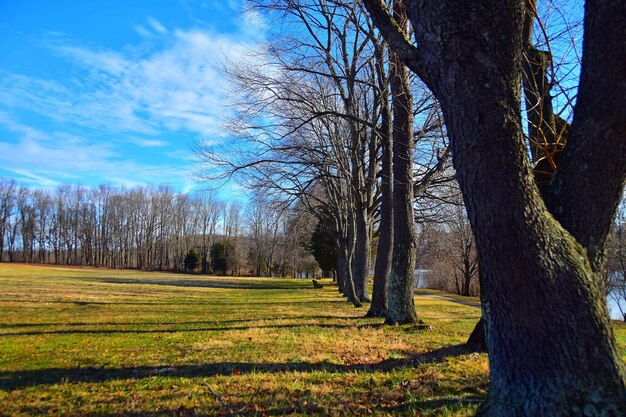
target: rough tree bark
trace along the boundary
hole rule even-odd
[[[386,289],[388,278],[391,272],[391,263],[393,251],[393,204],[392,171],[392,152],[391,111],[388,96],[385,91],[383,95],[382,114],[380,131],[381,149],[381,191],[380,216],[377,252],[374,270],[374,279],[372,301],[366,317],[385,317],[388,304],[387,290]]]
[[[345,255],[342,253],[343,249],[341,242],[338,237],[336,240],[336,248],[337,246],[336,253],[336,280],[338,288],[338,292],[342,294],[344,293],[345,281],[344,270],[343,266],[344,260]]]
[[[464,346],[468,349],[473,352],[487,352],[488,346],[487,341],[487,337],[485,327],[484,312],[483,314],[475,326],[468,339]],[[481,305],[488,305],[484,297],[482,273],[481,272],[480,267],[478,267],[479,286]]]
[[[352,214],[348,213],[346,219],[345,230],[340,230],[340,235],[337,240],[337,251],[339,255],[338,260],[338,277],[341,276],[342,283],[340,290],[347,299],[347,301],[352,303],[356,307],[362,306],[357,295],[353,275],[353,269],[352,264],[354,256],[354,250],[356,243],[356,239],[354,231],[354,219]]]
[[[390,81],[392,96],[393,120],[392,124],[393,150],[393,250],[391,270],[387,286],[388,296],[388,306],[385,318],[385,324],[404,324],[421,322],[415,311],[413,290],[417,244],[415,233],[413,205],[413,180],[412,176],[413,164],[413,102],[410,85],[408,70],[396,54],[391,52],[390,65]],[[395,0],[394,5],[394,17],[399,26],[405,28],[408,21],[403,1]]]
[[[554,113],[551,92],[551,84],[548,78],[548,72],[553,59],[550,51],[543,51],[536,48],[533,44],[533,25],[537,15],[537,0],[527,0],[522,33],[524,44],[522,83],[526,108],[528,139],[533,169],[534,178],[541,195],[545,199],[551,179],[557,169],[561,154],[566,144],[570,129],[570,124]],[[481,317],[470,336],[467,345],[471,350],[486,351],[486,342],[477,340],[485,335],[484,325],[485,320]]]
[[[370,302],[371,300],[368,294],[369,278],[369,267],[371,256],[371,235],[370,216],[368,212],[368,207],[363,204],[359,204],[356,208],[355,213],[356,232],[355,255],[353,263],[354,269],[353,275],[354,279],[356,293],[359,301],[366,302]]]
[[[406,40],[380,0],[363,0],[388,41],[428,85],[441,103],[452,145],[454,163],[476,239],[483,279],[491,380],[488,397],[477,414],[487,416],[626,416],[626,394],[623,365],[613,337],[604,296],[594,271],[599,269],[608,229],[619,200],[626,175],[626,119],[624,115],[626,91],[623,75],[626,65],[622,36],[626,22],[626,3],[620,0],[593,0],[586,3],[582,73],[571,136],[549,190],[546,206],[535,183],[523,135],[520,115],[524,2],[513,0],[500,2],[497,7],[490,1],[407,2],[409,16],[415,31],[417,49]]]

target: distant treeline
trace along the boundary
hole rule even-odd
[[[200,261],[197,272],[212,273],[211,250],[214,243],[228,241],[234,249],[229,261],[227,274],[296,275],[316,272],[317,265],[311,255],[298,242],[309,237],[288,228],[305,230],[294,226],[294,212],[281,213],[260,202],[244,211],[238,202],[224,203],[207,191],[190,194],[179,193],[169,186],[140,186],[131,188],[102,185],[93,188],[76,185],[62,185],[52,190],[30,188],[17,185],[15,180],[0,179],[0,261],[107,267],[183,271],[185,267],[185,257],[191,251],[197,252]]]

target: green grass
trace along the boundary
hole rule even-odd
[[[0,416],[55,415],[93,416],[314,415],[383,415],[466,416],[475,412],[477,398],[484,397],[488,381],[487,355],[466,354],[457,346],[464,342],[480,314],[477,308],[435,298],[416,296],[417,313],[434,328],[430,331],[420,331],[410,326],[382,327],[380,319],[362,319],[365,309],[355,309],[330,285],[316,291],[308,280],[245,278],[224,278],[148,272],[1,264],[0,269]],[[626,326],[616,323],[616,334],[622,353],[626,357]]]

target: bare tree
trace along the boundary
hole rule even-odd
[[[335,226],[335,233],[342,250],[338,253],[342,260],[340,283],[344,291],[355,304],[368,299],[367,284],[369,273],[371,239],[376,187],[378,140],[375,130],[380,106],[375,84],[371,81],[375,74],[370,52],[372,42],[362,10],[357,4],[343,5],[318,1],[287,1],[270,3],[256,2],[256,6],[271,13],[279,11],[288,23],[298,23],[300,30],[297,36],[285,36],[268,47],[262,61],[271,63],[264,67],[257,64],[246,68],[239,65],[228,69],[241,98],[235,107],[239,109],[236,120],[229,125],[246,144],[229,150],[221,150],[219,165],[231,174],[246,171],[245,182],[251,187],[274,188],[288,198],[306,200],[305,206],[320,211],[318,215]],[[215,153],[201,151],[203,156],[216,164]],[[328,204],[337,201],[337,208]],[[353,286],[356,296],[350,293]]]
[[[246,223],[251,241],[251,245],[248,254],[256,276],[272,276],[274,268],[274,258],[278,242],[278,235],[282,220],[282,210],[274,205],[273,202],[257,194],[247,209],[246,218]]]
[[[214,243],[216,237],[218,224],[223,208],[223,204],[219,202],[213,194],[208,192],[202,192],[194,195],[192,202],[194,206],[194,210],[200,218],[198,223],[199,229],[197,232],[200,236],[200,246],[201,272],[204,274],[208,273],[210,268],[210,250]]]
[[[623,81],[623,59],[615,64],[615,51],[622,48],[626,3],[612,0],[587,2],[581,76],[571,132],[557,168],[543,200],[534,181],[520,120],[524,10],[522,2],[510,1],[500,3],[455,1],[426,3],[406,0],[418,47],[412,45],[393,22],[382,0],[363,0],[391,46],[403,57],[405,63],[424,80],[440,101],[451,140],[455,167],[476,239],[483,283],[484,307],[490,357],[490,391],[479,415],[517,416],[626,415],[626,394],[623,365],[612,336],[601,280],[606,239],[620,198],[626,174],[626,149],[625,130],[626,86]]]
[[[449,254],[455,268],[454,274],[458,293],[465,296],[476,295],[476,292],[472,291],[472,282],[476,280],[478,272],[478,262],[474,239],[472,231],[463,206],[454,206],[454,211],[451,219],[450,228],[450,236],[453,250]]]
[[[7,240],[10,229],[10,219],[14,210],[16,195],[16,184],[14,180],[0,179],[0,263],[4,260],[5,245],[9,239]]]
[[[5,192],[0,207],[6,214],[2,223],[3,253],[5,248],[10,261],[102,266],[115,268],[182,269],[185,254],[192,248],[202,248],[205,257],[217,233],[217,228],[223,205],[212,196],[204,194],[190,195],[176,193],[170,186],[122,188],[107,186],[88,188],[76,185],[62,185],[53,190],[30,189],[16,186],[14,182],[0,179],[1,190]]]
[[[300,277],[304,274],[308,277],[319,271],[319,267],[310,250],[310,239],[318,220],[310,213],[305,208],[300,202],[293,207],[285,211],[279,234],[278,248],[276,257],[276,261],[279,267],[279,276],[287,276],[291,273],[294,278]]]
[[[413,124],[413,99],[409,82],[409,72],[396,54],[392,52],[390,78],[393,112],[393,228],[393,252],[391,269],[388,285],[388,306],[385,317],[385,322],[389,324],[401,324],[419,322],[415,310],[413,296],[414,277],[417,245],[414,222],[413,199],[413,155],[414,147]],[[395,1],[393,10],[395,21],[399,28],[406,31],[408,20],[403,1]]]
[[[30,191],[28,188],[20,187],[18,191],[17,202],[17,207],[19,215],[19,219],[21,243],[21,253],[23,262],[34,262],[35,217],[35,213],[30,200]]]

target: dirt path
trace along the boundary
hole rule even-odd
[[[415,295],[423,296],[428,297],[440,299],[451,302],[471,307],[475,307],[480,308],[481,306],[479,302],[475,302],[467,301],[439,295],[431,294],[431,293],[418,290],[415,290]]]

